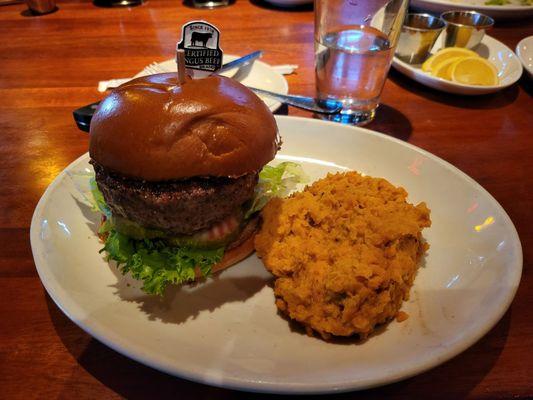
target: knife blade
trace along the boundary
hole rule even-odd
[[[262,56],[262,51],[256,51],[239,58],[225,64],[218,70],[213,72],[214,76],[220,74],[237,67],[244,66],[248,65],[256,59]],[[99,82],[98,91],[101,92],[105,92],[106,90],[115,88],[133,79],[133,77],[131,78],[111,79],[111,80]],[[141,73],[144,75],[149,75],[168,72],[166,69],[162,69],[158,63],[153,63],[146,67],[145,67]]]
[[[261,57],[263,52],[261,50],[257,51],[256,51],[244,56],[232,61],[225,64],[218,70],[213,73],[219,75],[220,74],[229,70],[240,66],[244,66],[249,64],[256,59]]]

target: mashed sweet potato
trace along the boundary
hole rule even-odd
[[[403,300],[407,299],[422,255],[428,247],[422,239],[421,230],[430,226],[430,211],[423,202],[415,206],[406,202],[407,192],[380,178],[364,177],[355,172],[330,175],[286,199],[274,199],[262,210],[263,225],[255,240],[256,249],[267,269],[276,276],[275,287],[276,305],[283,313],[303,324],[310,335],[315,330],[326,340],[330,335],[349,336],[356,334],[366,338],[376,326],[397,316]]]

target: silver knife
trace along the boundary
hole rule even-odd
[[[258,58],[262,57],[262,51],[256,51],[254,52],[249,54],[232,61],[225,64],[218,70],[213,73],[215,74],[220,74],[234,68],[247,65],[249,64]]]

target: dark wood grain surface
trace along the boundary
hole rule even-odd
[[[71,322],[48,297],[36,273],[29,242],[29,227],[33,210],[44,191],[58,173],[87,150],[88,136],[77,129],[72,120],[72,109],[100,99],[96,87],[99,80],[130,76],[152,61],[160,61],[172,57],[181,25],[192,19],[207,19],[222,30],[222,47],[229,54],[243,54],[256,49],[265,50],[264,61],[273,64],[299,64],[297,73],[287,77],[291,92],[313,95],[313,14],[310,6],[291,11],[278,9],[258,1],[239,0],[230,7],[214,10],[195,10],[182,5],[179,1],[153,0],[140,7],[116,9],[96,8],[88,1],[59,1],[57,13],[33,17],[22,3],[0,8],[0,398],[139,398],[155,396],[193,398],[248,398],[252,395],[195,384],[163,374],[128,359],[96,341]],[[533,178],[533,107],[531,82],[524,76],[519,83],[497,94],[478,97],[461,97],[432,91],[392,71],[385,86],[377,120],[369,127],[417,145],[452,163],[483,185],[504,207],[518,229],[524,252],[524,270],[521,284],[512,306],[499,323],[475,345],[447,363],[421,375],[402,382],[364,392],[343,394],[339,398],[379,397],[504,398],[533,397],[533,277],[531,272],[533,256]],[[532,21],[497,23],[491,34],[512,48],[523,38],[533,34]],[[309,113],[290,109],[288,114],[312,117]]]

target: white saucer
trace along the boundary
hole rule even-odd
[[[523,69],[521,64],[514,52],[502,43],[486,34],[479,45],[473,50],[483,57],[491,61],[498,71],[498,76],[500,80],[499,85],[491,86],[482,86],[462,84],[435,77],[423,71],[420,64],[416,65],[412,65],[404,62],[395,56],[391,65],[398,71],[420,83],[435,89],[450,93],[465,95],[479,95],[497,92],[515,83],[520,78]],[[433,47],[432,54],[443,47],[444,36],[442,34]]]
[[[234,78],[245,85],[282,94],[288,94],[288,84],[284,76],[277,72],[268,64],[256,59],[254,62],[240,68],[233,69],[221,74],[221,75]],[[177,72],[175,60],[171,59],[156,64],[164,72]],[[273,113],[281,106],[281,103],[268,97],[259,95]],[[224,54],[223,63],[232,61],[240,57],[234,55]],[[144,75],[142,70],[134,76],[137,77]]]
[[[517,44],[516,49],[516,53],[530,77],[533,77],[533,36],[530,36],[523,39]]]

